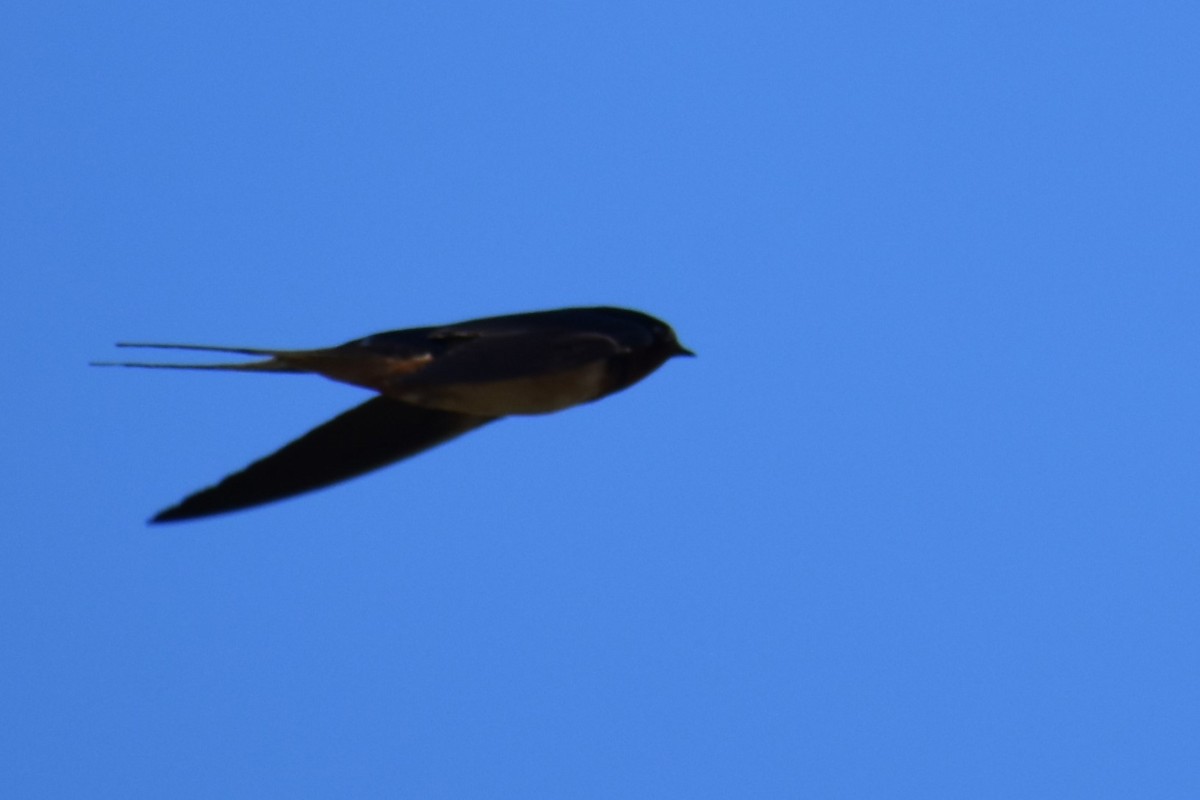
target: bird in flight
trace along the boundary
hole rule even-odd
[[[256,361],[225,364],[93,362],[98,366],[319,374],[333,380],[374,390],[379,395],[314,429],[262,459],[158,513],[149,521],[156,523],[198,518],[257,506],[334,484],[417,454],[504,416],[549,413],[598,399],[633,385],[675,356],[692,356],[667,324],[641,312],[613,307],[586,307],[516,314],[376,334],[325,349],[288,350],[150,343],[117,343],[121,347],[209,351],[261,357]]]

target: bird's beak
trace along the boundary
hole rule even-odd
[[[671,355],[676,356],[695,357],[696,355],[694,352],[684,347],[680,344],[676,343],[674,352]]]

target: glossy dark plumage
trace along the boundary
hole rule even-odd
[[[259,372],[313,373],[376,391],[381,395],[340,415],[266,457],[156,515],[151,522],[183,520],[251,507],[327,486],[414,455],[506,415],[548,413],[604,397],[640,381],[673,356],[690,355],[667,324],[638,311],[596,306],[519,314],[376,334],[328,349],[280,350],[165,344],[122,344],[118,346],[216,351],[265,357],[259,361],[231,364],[161,364],[138,362],[105,362],[98,365]]]

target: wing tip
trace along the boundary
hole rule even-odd
[[[157,513],[147,521],[148,526],[181,521],[192,518],[196,515],[182,512],[180,506],[173,506]]]
[[[245,506],[237,504],[218,505],[202,502],[193,502],[198,498],[203,498],[207,490],[203,490],[174,505],[159,511],[147,521],[147,525],[167,524],[203,518],[240,510]]]

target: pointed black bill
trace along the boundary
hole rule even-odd
[[[334,418],[273,453],[156,515],[150,522],[157,523],[190,519],[229,512],[275,501],[330,485],[414,455],[483,425],[495,419],[422,408],[386,397],[377,397]]]

